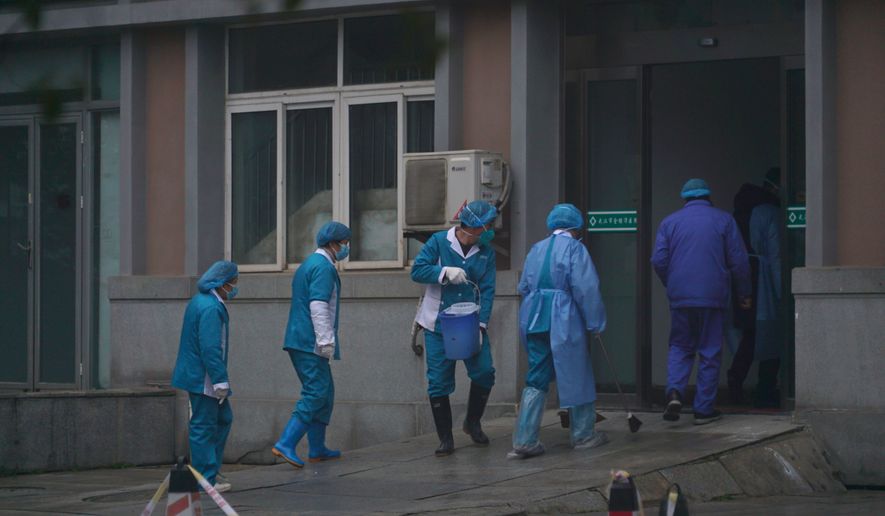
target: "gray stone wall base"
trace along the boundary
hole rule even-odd
[[[793,293],[795,297],[796,418],[808,424],[827,446],[844,482],[850,485],[885,485],[885,450],[881,442],[881,430],[885,421],[885,401],[881,394],[885,389],[885,376],[882,371],[885,360],[885,348],[882,344],[885,329],[885,268],[861,267],[819,267],[793,270]]]
[[[89,393],[31,393],[0,396],[0,469],[4,473],[63,470],[131,465],[169,464],[173,459],[174,395],[173,391],[153,389],[149,391],[101,391]]]
[[[825,411],[805,410],[794,415],[795,419],[811,428],[831,453],[832,463],[838,477],[844,484],[851,486],[885,486],[885,447],[882,443],[882,430],[885,426],[885,411],[861,410],[829,410]]]

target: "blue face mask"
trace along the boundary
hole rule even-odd
[[[495,233],[493,229],[489,229],[482,232],[479,238],[478,243],[483,246],[487,245],[494,239]]]
[[[225,290],[227,300],[231,300],[235,298],[238,293],[238,287],[233,285],[231,285],[231,290],[229,291]]]
[[[348,245],[341,244],[339,251],[335,254],[336,260],[341,261],[345,259],[349,256],[350,250],[350,246]]]

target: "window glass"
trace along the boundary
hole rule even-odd
[[[424,101],[411,101],[407,103],[407,119],[406,123],[407,135],[407,152],[432,152],[434,149],[434,101],[430,100]]]
[[[231,240],[233,261],[245,264],[276,264],[277,246],[277,156],[276,111],[248,113],[233,113],[231,119],[232,142],[231,167],[232,192],[231,205]]]
[[[322,225],[332,219],[332,107],[326,108],[291,110],[287,112],[286,127],[286,195],[287,263],[300,263],[315,250],[315,235]]]
[[[49,48],[24,48],[0,53],[0,105],[35,104],[46,101],[48,92],[53,99],[64,102],[84,100],[86,57],[83,47],[68,46]]]
[[[397,245],[399,240],[397,218],[397,172],[398,168],[397,139],[397,103],[386,103],[353,105],[349,107],[350,224],[353,235],[351,259],[355,261],[371,261],[394,260],[398,258]]]
[[[95,46],[92,49],[92,90],[91,94],[93,100],[118,100],[120,93],[120,48],[118,43]]]
[[[407,106],[407,119],[406,123],[407,137],[407,152],[433,152],[434,148],[434,100],[423,101],[408,101]],[[414,260],[423,247],[423,243],[416,239],[408,239],[406,251],[408,261]]]
[[[430,80],[434,78],[436,42],[433,13],[411,13],[406,15],[393,15],[346,19],[344,23],[344,84],[363,84],[405,81]]]
[[[229,92],[233,93],[327,86],[337,85],[337,19],[323,21],[261,26],[229,30]]]

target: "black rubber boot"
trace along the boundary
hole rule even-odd
[[[439,447],[435,450],[435,455],[439,457],[452,454],[454,450],[454,442],[452,432],[452,416],[450,403],[448,395],[440,397],[432,397],[430,400],[434,421],[440,442]]]
[[[471,383],[467,412],[463,427],[464,432],[470,436],[474,443],[485,446],[489,444],[489,439],[482,430],[481,425],[481,419],[485,409],[490,393],[490,389],[486,389],[474,383]]]

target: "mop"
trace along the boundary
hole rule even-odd
[[[626,397],[623,392],[616,376],[615,369],[612,364],[604,344],[599,334],[595,334],[595,337],[599,344],[612,375],[614,381],[624,404],[624,407],[627,414],[628,423],[631,433],[637,432],[642,424],[642,422],[629,410]]]

